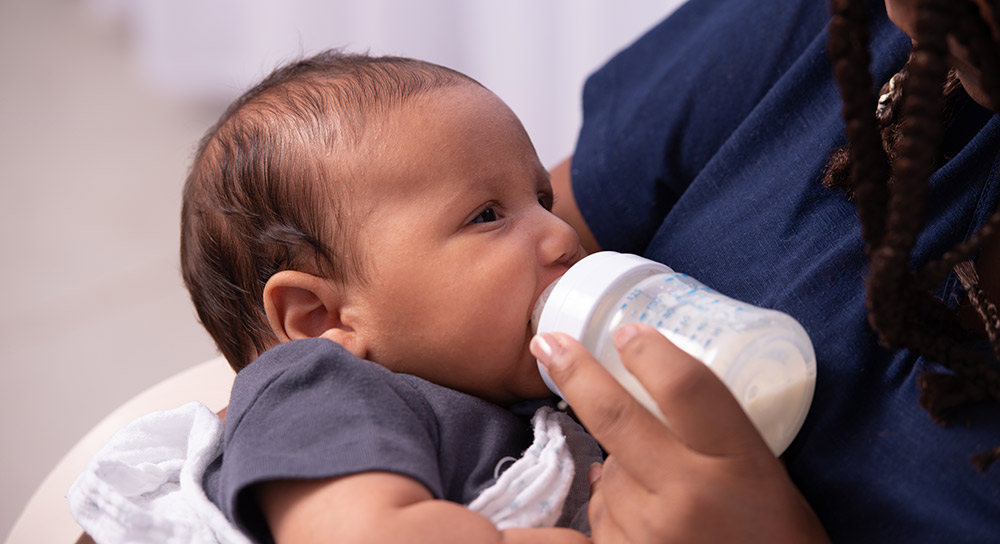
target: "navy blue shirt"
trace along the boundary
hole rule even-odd
[[[979,542],[1000,540],[1000,468],[982,475],[968,462],[971,455],[1000,443],[1000,406],[993,402],[972,408],[951,428],[940,428],[918,404],[917,374],[935,365],[906,350],[891,351],[880,347],[866,320],[863,280],[867,264],[855,208],[840,191],[824,189],[820,181],[831,150],[845,143],[840,101],[826,54],[828,3],[809,0],[750,2],[739,0],[691,0],[589,78],[584,90],[584,121],[572,165],[573,190],[582,213],[603,248],[640,254],[664,263],[738,299],[791,314],[805,326],[816,348],[818,371],[815,399],[803,429],[784,456],[789,473],[836,542]],[[998,205],[999,118],[970,101],[958,112],[948,129],[948,144],[955,156],[933,176],[926,226],[912,258],[917,267],[971,234]],[[878,86],[904,65],[911,40],[887,21],[881,2],[873,2],[872,72]],[[938,288],[942,298],[953,306],[962,295],[953,276]]]

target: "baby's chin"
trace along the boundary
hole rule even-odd
[[[554,394],[545,383],[538,368],[536,360],[532,357],[532,367],[534,371],[530,376],[530,383],[526,383],[525,392],[525,400],[539,400],[548,398],[553,396]]]
[[[509,384],[510,387],[500,398],[488,399],[497,404],[504,406],[508,406],[522,402],[529,401],[545,400],[553,397],[554,395],[545,384],[541,377],[540,372],[535,375],[525,376],[516,383]]]

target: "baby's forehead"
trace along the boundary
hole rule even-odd
[[[332,188],[334,196],[360,213],[386,205],[393,193],[404,192],[412,195],[437,189],[434,183],[422,183],[416,186],[406,183],[410,177],[422,175],[427,167],[427,156],[449,155],[443,148],[462,149],[469,127],[481,125],[480,120],[501,119],[520,125],[513,113],[492,93],[477,85],[463,83],[436,88],[429,88],[401,99],[384,104],[365,105],[353,104],[355,111],[346,111],[343,104],[328,116],[322,133],[303,141],[296,126],[285,127],[285,131],[310,149],[298,156],[322,169],[318,178]],[[456,163],[465,163],[469,157],[456,151]],[[445,163],[436,164],[431,161],[431,165],[446,170]]]

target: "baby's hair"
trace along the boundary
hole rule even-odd
[[[1000,326],[995,305],[986,298],[969,260],[1000,227],[1000,212],[994,213],[976,234],[917,271],[909,269],[910,255],[922,226],[930,175],[949,158],[940,154],[945,116],[951,114],[956,102],[967,99],[956,78],[947,72],[948,34],[969,48],[972,62],[982,71],[984,89],[993,108],[1000,106],[1000,47],[976,4],[967,0],[925,0],[919,3],[914,50],[903,71],[882,89],[884,98],[877,104],[868,65],[867,9],[863,0],[833,0],[828,50],[843,99],[848,145],[833,155],[824,183],[845,188],[855,201],[871,265],[866,285],[868,318],[884,346],[909,349],[945,366],[948,372],[923,372],[918,381],[921,389],[920,404],[942,425],[954,419],[958,406],[989,399],[1000,400]],[[982,322],[994,353],[985,353],[964,347],[972,337],[960,325],[957,315],[931,292],[954,268]],[[973,462],[983,471],[1000,457],[1000,447],[973,457]],[[993,0],[986,15],[995,23],[1000,21],[998,3]]]
[[[200,142],[183,191],[181,222],[181,271],[200,320],[232,367],[238,371],[278,341],[269,325],[263,305],[263,286],[278,271],[293,269],[320,275],[332,282],[364,281],[364,255],[355,246],[357,221],[350,221],[351,167],[345,163],[364,142],[366,130],[412,98],[439,88],[478,83],[461,73],[430,63],[401,57],[379,57],[328,51],[282,66],[231,104]]]

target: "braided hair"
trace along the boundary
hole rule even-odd
[[[994,213],[974,235],[917,271],[907,265],[918,235],[922,229],[930,175],[948,159],[940,153],[946,119],[967,96],[947,61],[949,35],[969,50],[970,63],[983,72],[982,84],[991,104],[1000,106],[1000,47],[983,16],[1000,23],[1000,1],[991,0],[986,14],[971,0],[921,0],[918,5],[914,46],[904,69],[884,85],[877,100],[869,68],[867,10],[864,0],[833,0],[828,49],[842,98],[848,144],[833,153],[823,184],[844,189],[856,205],[871,266],[866,281],[866,303],[869,322],[887,348],[907,348],[946,367],[947,372],[923,372],[918,379],[921,406],[939,423],[947,424],[961,405],[988,400],[1000,400],[1000,321],[996,306],[979,286],[975,268],[969,260],[1000,227],[1000,211]],[[964,347],[971,338],[954,312],[931,292],[954,269],[981,321],[994,353],[985,353]],[[1000,446],[971,458],[982,472],[1000,458]]]

